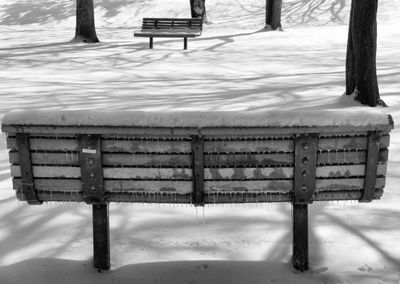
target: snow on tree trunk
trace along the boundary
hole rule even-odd
[[[94,16],[94,11],[93,0],[77,0],[76,5],[77,3],[76,10],[76,21],[75,40],[90,43],[94,43],[99,42],[96,34]]]
[[[281,29],[281,16],[282,4],[282,0],[266,0],[266,27],[270,27],[273,30]]]
[[[190,0],[191,17],[194,18],[202,18],[205,22],[206,20],[206,15],[205,0]]]
[[[363,104],[371,106],[376,106],[380,100],[376,69],[376,54],[377,28],[376,17],[378,5],[378,0],[353,0],[352,2],[347,49],[346,62],[346,92],[348,95],[356,91],[357,95],[356,99]]]

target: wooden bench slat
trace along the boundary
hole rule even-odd
[[[118,166],[169,167],[174,168],[187,167],[191,167],[192,163],[192,158],[190,154],[113,154],[107,153],[102,155],[102,160],[103,166]],[[204,160],[206,167],[239,167],[243,166],[254,167],[266,167],[276,165],[291,165],[294,163],[292,154],[256,154],[250,155],[246,154],[232,155],[217,155],[205,155]],[[75,152],[54,153],[50,152],[31,152],[32,165],[79,166],[79,154]],[[366,160],[366,151],[349,152],[345,151],[341,152],[318,153],[317,158],[317,165],[333,165],[337,164],[341,165],[348,164],[364,164]],[[11,164],[19,165],[19,153],[14,151],[9,153],[9,159]],[[378,162],[382,163],[388,161],[388,149],[382,149],[379,153]]]
[[[218,195],[214,194],[205,194],[205,201],[207,204],[228,203],[249,203],[272,202],[291,202],[291,196],[287,193],[260,192],[258,193],[251,193],[243,194],[239,193],[233,194],[228,193],[226,194],[219,193]],[[133,192],[126,193],[116,192],[116,193],[107,193],[107,200],[110,202],[127,202],[180,203],[190,203],[191,199],[191,194],[168,194],[162,193],[158,195],[155,193],[146,195],[140,192]],[[351,191],[321,191],[315,194],[314,201],[352,200],[360,200],[362,193],[360,190],[353,190]],[[52,193],[41,191],[38,195],[39,199],[45,202],[52,202],[56,201],[63,202],[82,202],[82,194],[78,192],[72,192],[68,195],[63,192],[52,192]],[[383,189],[375,189],[374,198],[379,199],[383,194]],[[17,192],[17,197],[20,201],[24,199],[21,193]]]
[[[205,168],[205,180],[246,180],[250,179],[259,180],[272,179],[270,180],[283,179],[289,179],[293,178],[293,167],[285,167],[271,168],[266,167],[262,168]],[[103,168],[104,179],[136,179],[151,180],[155,179],[166,180],[191,180],[193,175],[192,169],[188,168]],[[317,178],[337,178],[360,177],[365,176],[365,165],[342,165],[340,166],[327,166],[317,167],[316,172]],[[81,172],[79,167],[71,167],[33,166],[33,176],[36,178],[81,178]],[[11,175],[14,177],[21,177],[21,171],[19,166],[13,165],[11,168]],[[386,174],[386,163],[384,164],[378,164],[377,172],[377,176],[382,176]]]
[[[142,140],[114,140],[102,139],[102,152],[126,152],[130,153],[141,152],[186,153],[191,153],[190,141]],[[288,152],[293,151],[293,140],[269,140],[262,142],[262,140],[239,141],[230,140],[226,141],[205,141],[205,152],[210,153],[219,152],[223,153],[238,152]],[[365,150],[367,147],[367,137],[344,138],[340,138],[319,139],[318,144],[318,151],[355,150]],[[52,151],[78,151],[78,146],[77,140],[73,139],[30,138],[30,144],[31,150]],[[389,147],[389,135],[380,136],[380,149]],[[17,149],[15,137],[7,137],[7,148],[13,150]]]
[[[292,188],[291,181],[285,181],[279,184],[275,181],[262,181],[257,184],[253,182],[246,182],[243,187],[241,182],[206,182],[206,188],[205,201],[208,203],[216,203],[220,202],[227,203],[241,202],[235,199],[231,193],[236,193],[238,197],[247,190],[250,196],[254,194],[254,202],[292,201],[288,193]],[[179,194],[190,194],[192,191],[192,183],[189,181],[164,181],[160,182],[156,181],[106,180],[105,187],[108,195],[115,193],[117,197],[119,192],[125,192],[126,194],[110,200],[118,202],[133,201],[129,197],[129,193],[141,195],[144,191],[153,193],[162,192],[167,192]],[[80,180],[76,179],[35,179],[35,186],[39,199],[45,201],[83,201],[82,186]],[[317,187],[314,200],[318,201],[329,200],[357,200],[361,197],[361,193],[364,183],[364,179],[358,178],[349,178],[347,179],[338,179],[332,180],[328,179],[317,180]],[[383,192],[382,189],[385,183],[385,178],[381,177],[376,179],[376,185],[375,198],[380,198]],[[13,188],[19,192],[23,189],[20,178],[13,178]],[[274,193],[287,194],[285,200],[285,195],[275,196]],[[223,195],[224,191],[227,195]],[[23,197],[19,194],[19,198]],[[187,202],[190,202],[189,197]]]

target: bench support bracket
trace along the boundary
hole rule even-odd
[[[204,206],[204,138],[199,135],[192,135],[192,148],[193,170],[193,201],[192,201],[195,206]]]
[[[293,204],[293,251],[292,262],[295,269],[302,271],[308,270],[309,264],[308,238],[308,204]]]
[[[43,203],[43,202],[39,200],[34,187],[33,174],[32,170],[30,150],[29,143],[29,137],[27,133],[17,133],[16,136],[17,145],[19,157],[19,162],[21,171],[22,189],[23,194],[28,204],[33,205],[39,205]]]
[[[93,266],[96,268],[103,270],[110,270],[110,244],[109,221],[109,215],[108,204],[92,204],[93,226],[93,253],[94,251]]]
[[[103,178],[102,160],[101,156],[100,135],[79,135],[78,139],[79,149],[79,156],[81,168],[81,176],[83,192],[83,198],[87,204],[93,204],[97,203],[101,204],[105,202],[105,194]]]
[[[380,148],[378,132],[372,131],[368,133],[368,143],[367,156],[365,174],[364,190],[361,199],[358,201],[363,202],[371,202],[374,198],[375,189],[376,185],[376,180],[377,170],[379,155],[379,148]]]
[[[317,134],[298,134],[295,138],[295,162],[294,185],[294,195],[293,202],[296,204],[309,204],[313,202],[313,198],[315,190],[316,180],[316,171],[317,149],[317,141],[318,137]]]

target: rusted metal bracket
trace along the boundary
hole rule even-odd
[[[376,131],[372,131],[368,133],[368,143],[367,156],[365,173],[364,190],[362,196],[358,202],[371,202],[374,198],[376,179],[377,169],[378,165],[379,151],[380,146],[379,141],[379,133]]]
[[[106,202],[105,197],[104,181],[103,174],[101,154],[100,135],[78,135],[79,154],[79,158],[81,167],[81,177],[83,192],[83,197],[84,201],[88,204],[103,204]]]
[[[29,135],[26,133],[17,133],[16,136],[17,145],[19,157],[19,162],[21,171],[22,189],[23,194],[28,204],[33,205],[39,205],[44,202],[40,201],[35,191],[33,175],[31,159],[29,143]]]
[[[316,171],[317,149],[317,144],[318,134],[297,134],[295,137],[295,156],[294,179],[294,191],[293,204],[309,204],[313,202],[313,198],[315,190],[316,182]]]
[[[193,135],[191,141],[192,149],[193,171],[193,196],[192,203],[196,206],[204,206],[204,138],[200,135]]]

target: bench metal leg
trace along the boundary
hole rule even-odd
[[[153,37],[150,37],[149,40],[149,49],[153,49]]]
[[[93,263],[94,267],[99,269],[106,270],[110,270],[110,252],[109,221],[108,204],[96,204],[92,206],[93,226],[93,240],[94,258]]]
[[[294,268],[303,272],[303,271],[308,270],[309,266],[308,238],[308,204],[293,204],[293,255],[292,260]]]
[[[184,41],[184,50],[187,50],[187,39],[185,36]]]

